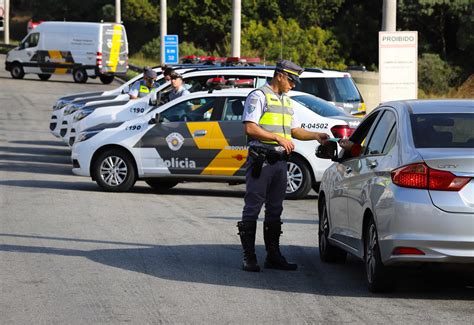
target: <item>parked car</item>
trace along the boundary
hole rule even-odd
[[[319,218],[319,248],[321,260],[325,262],[344,261],[348,252],[365,261],[368,289],[375,292],[393,288],[395,284],[391,266],[418,263],[474,263],[474,100],[413,100],[383,103],[367,116],[349,139],[355,144],[350,150],[342,150],[336,155],[337,147],[329,143],[320,147],[317,154],[321,158],[333,158],[335,162],[325,171],[320,186],[318,206]]]
[[[151,186],[160,190],[170,188],[182,181],[212,181],[234,183],[245,183],[244,165],[247,155],[247,141],[242,122],[243,106],[246,98],[253,89],[226,89],[210,92],[197,92],[181,97],[163,105],[152,107],[139,117],[126,121],[113,121],[94,126],[79,133],[72,147],[73,174],[92,177],[103,190],[110,191],[129,191],[138,179],[143,179]],[[294,111],[303,128],[328,133],[338,137],[350,134],[357,125],[359,121],[333,105],[308,94],[293,91],[290,95],[294,100]],[[316,189],[323,173],[330,162],[317,158],[314,154],[317,145],[316,141],[295,141],[295,150],[288,163],[288,180],[287,196],[291,198],[305,197],[312,187]]]

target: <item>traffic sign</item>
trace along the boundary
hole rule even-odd
[[[164,55],[164,63],[167,64],[175,64],[179,63],[179,58],[178,39],[178,35],[165,35],[164,40],[164,50],[165,54]]]

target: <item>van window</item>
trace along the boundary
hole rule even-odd
[[[23,43],[23,48],[30,48],[35,47],[38,45],[39,41],[39,37],[40,37],[39,33],[31,33]]]

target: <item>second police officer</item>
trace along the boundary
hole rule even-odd
[[[245,102],[243,117],[244,128],[249,140],[249,153],[247,162],[245,203],[242,215],[242,220],[237,225],[243,249],[243,271],[260,272],[255,252],[255,240],[257,224],[257,219],[263,205],[265,203],[265,215],[263,231],[265,246],[267,252],[264,267],[268,268],[286,270],[297,270],[297,265],[287,261],[280,251],[279,243],[281,232],[281,217],[287,184],[287,161],[295,146],[291,138],[302,140],[316,140],[321,143],[329,137],[326,133],[311,132],[301,128],[293,113],[291,99],[285,94],[300,82],[299,75],[303,72],[302,68],[288,60],[282,60],[277,63],[272,80],[262,87],[250,93]]]
[[[144,68],[144,75],[142,80],[136,82],[132,85],[130,90],[128,94],[129,94],[130,99],[135,99],[147,96],[153,88],[156,88],[160,85],[156,82],[157,74],[153,69],[149,68]]]

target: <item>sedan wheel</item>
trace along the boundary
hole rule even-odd
[[[332,263],[337,262],[344,262],[346,258],[347,253],[341,249],[332,245],[328,240],[329,236],[329,220],[326,205],[323,198],[322,206],[323,205],[321,213],[319,223],[319,230],[318,234],[319,240],[319,247],[320,259],[324,262]]]
[[[383,265],[381,257],[376,226],[372,218],[368,223],[365,234],[365,243],[364,247],[365,251],[365,259],[366,273],[368,289],[372,292],[380,292],[392,290],[395,285],[390,269]]]
[[[305,197],[311,189],[311,185],[312,181],[310,172],[304,160],[297,156],[292,156],[287,163],[287,181],[286,198],[291,199],[297,199]]]
[[[136,181],[136,172],[131,158],[129,154],[121,150],[108,150],[100,155],[96,160],[93,169],[94,178],[100,187],[107,191],[112,191],[119,192],[128,191],[133,186]]]

